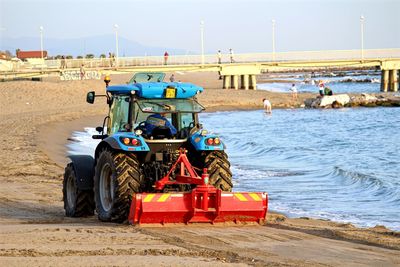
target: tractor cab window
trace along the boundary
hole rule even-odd
[[[110,111],[110,124],[108,128],[109,130],[108,134],[112,134],[117,132],[126,131],[127,131],[128,120],[129,108],[129,97],[127,96],[113,96],[113,102]]]
[[[163,82],[165,75],[165,73],[155,73],[149,72],[147,73],[137,73],[132,77],[128,83],[129,84],[137,83],[152,82]]]
[[[191,128],[193,127],[195,122],[194,121],[194,114],[192,113],[181,113],[179,114],[180,118],[178,119],[179,123],[179,130],[186,128]]]

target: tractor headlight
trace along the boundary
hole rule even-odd
[[[200,134],[202,136],[206,136],[208,133],[208,131],[206,130],[202,130]]]
[[[135,134],[139,136],[140,135],[144,132],[140,129],[136,129],[138,130],[135,130]]]

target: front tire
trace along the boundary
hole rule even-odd
[[[73,165],[73,163],[69,163],[65,169],[63,184],[63,197],[65,213],[67,217],[79,217],[92,216],[94,213],[94,195],[92,190],[81,190],[78,188],[76,183],[77,179]]]
[[[140,192],[143,176],[140,171],[139,162],[135,155],[126,153],[112,152],[106,149],[101,152],[98,158],[95,170],[94,184],[95,188],[96,211],[97,211],[99,220],[103,221],[120,223],[125,221],[127,219],[132,198],[132,194]]]

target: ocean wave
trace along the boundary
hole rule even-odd
[[[368,187],[380,187],[384,184],[383,183],[380,179],[371,175],[360,173],[362,172],[350,171],[349,171],[337,166],[336,165],[333,169],[332,174],[333,176],[337,176],[347,178],[349,178],[350,184],[350,185],[357,184],[361,184]]]
[[[283,169],[261,169],[257,167],[253,168],[249,167],[236,165],[232,165],[231,170],[235,178],[236,177],[239,181],[242,180],[253,180],[264,179],[274,177],[283,177],[303,175],[307,173],[306,171],[293,170]]]
[[[354,171],[349,171],[341,168],[336,165],[331,173],[331,175],[338,177],[345,178],[345,183],[350,186],[359,187],[364,189],[369,190],[372,195],[380,198],[384,197],[387,202],[396,203],[400,203],[400,189],[397,187],[392,185],[387,182],[382,181],[382,180],[375,176]]]

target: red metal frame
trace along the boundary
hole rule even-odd
[[[186,184],[203,185],[208,184],[208,179],[207,168],[203,169],[202,177],[200,178],[190,163],[186,155],[186,149],[180,149],[180,153],[178,159],[173,165],[168,173],[161,179],[155,182],[155,190],[162,191],[166,185],[181,184]],[[180,174],[176,176],[176,180],[171,182],[170,177],[171,175],[176,169],[179,163],[180,165]]]
[[[261,224],[265,219],[268,207],[268,197],[266,193],[238,193],[224,192],[208,184],[209,176],[208,178],[207,169],[203,169],[203,175],[199,177],[187,158],[185,150],[181,149],[179,157],[170,170],[163,178],[155,183],[155,189],[162,191],[166,185],[181,184],[187,184],[198,185],[191,192],[175,193],[141,193],[133,195],[128,221],[132,224],[151,223],[163,224],[168,223],[203,223],[236,222],[257,222]],[[180,174],[176,176],[175,182],[170,180],[171,174],[176,171],[178,164],[180,164]]]

